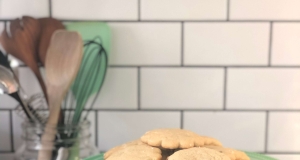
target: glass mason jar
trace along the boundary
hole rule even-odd
[[[15,154],[15,160],[37,160],[40,153],[45,152],[50,154],[51,160],[80,160],[82,159],[98,153],[98,151],[90,140],[91,139],[90,126],[91,126],[89,121],[84,121],[79,124],[75,125],[70,124],[63,126],[58,126],[50,128],[47,125],[47,131],[51,130],[51,132],[56,134],[55,140],[51,141],[46,141],[41,138],[45,130],[45,126],[40,124],[32,123],[27,121],[22,124],[23,133],[22,135],[23,143],[20,147]]]

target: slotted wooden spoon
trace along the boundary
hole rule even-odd
[[[38,58],[40,63],[44,66],[45,64],[46,54],[48,49],[52,34],[57,30],[65,28],[63,24],[59,21],[53,18],[42,18],[37,20],[40,22],[41,27],[41,31],[38,48]]]
[[[11,36],[8,35],[6,27],[5,28],[0,37],[0,41],[6,51],[10,54],[24,62],[26,65],[30,67],[30,68],[36,76],[38,80],[45,95],[46,95],[46,88],[41,74],[37,63],[37,54],[36,45],[37,47],[40,31],[40,23],[35,19],[31,17],[25,16],[20,20],[21,19],[16,19],[12,21],[11,20],[10,28]]]
[[[83,44],[82,40],[80,36],[77,32],[73,32],[61,30],[56,30],[51,39],[49,48],[48,48],[45,65],[47,90],[49,102],[50,113],[42,139],[43,144],[42,149],[39,153],[38,160],[51,160],[52,156],[52,150],[43,150],[43,148],[49,149],[54,146],[48,146],[55,139],[56,131],[55,127],[57,126],[61,109],[60,107],[64,97],[69,89],[77,74],[81,63],[83,52]]]

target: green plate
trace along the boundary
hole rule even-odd
[[[85,160],[104,160],[103,155],[103,153],[100,154],[95,156],[94,156],[84,159]]]
[[[261,154],[249,152],[246,152],[246,153],[250,158],[252,160],[277,160],[277,159],[269,157],[266,156]],[[103,155],[104,154],[100,154],[100,155],[93,156],[85,159],[83,160],[104,160]]]
[[[261,154],[249,152],[245,152],[250,158],[252,160],[277,160],[277,159],[269,157],[266,156]]]

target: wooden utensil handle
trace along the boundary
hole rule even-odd
[[[52,149],[53,145],[51,142],[54,142],[56,133],[57,133],[57,126],[59,119],[61,108],[60,109],[60,104],[54,102],[60,102],[60,100],[62,96],[57,94],[49,94],[47,95],[52,95],[52,97],[49,97],[49,101],[50,113],[47,123],[45,127],[45,130],[41,140],[42,144],[42,148],[39,153],[38,156],[38,160],[51,160],[52,158],[52,152],[51,147]],[[53,89],[49,89],[48,92],[55,91],[55,88],[51,88]],[[56,104],[50,103],[52,102],[53,102]]]

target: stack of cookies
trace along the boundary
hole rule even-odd
[[[130,142],[124,144],[113,148],[106,152],[104,156],[104,160],[250,160],[250,158],[243,152],[228,148],[223,147],[221,143],[217,140],[213,138],[209,137],[201,136],[193,132],[187,130],[179,129],[157,129],[146,132],[140,139]]]

